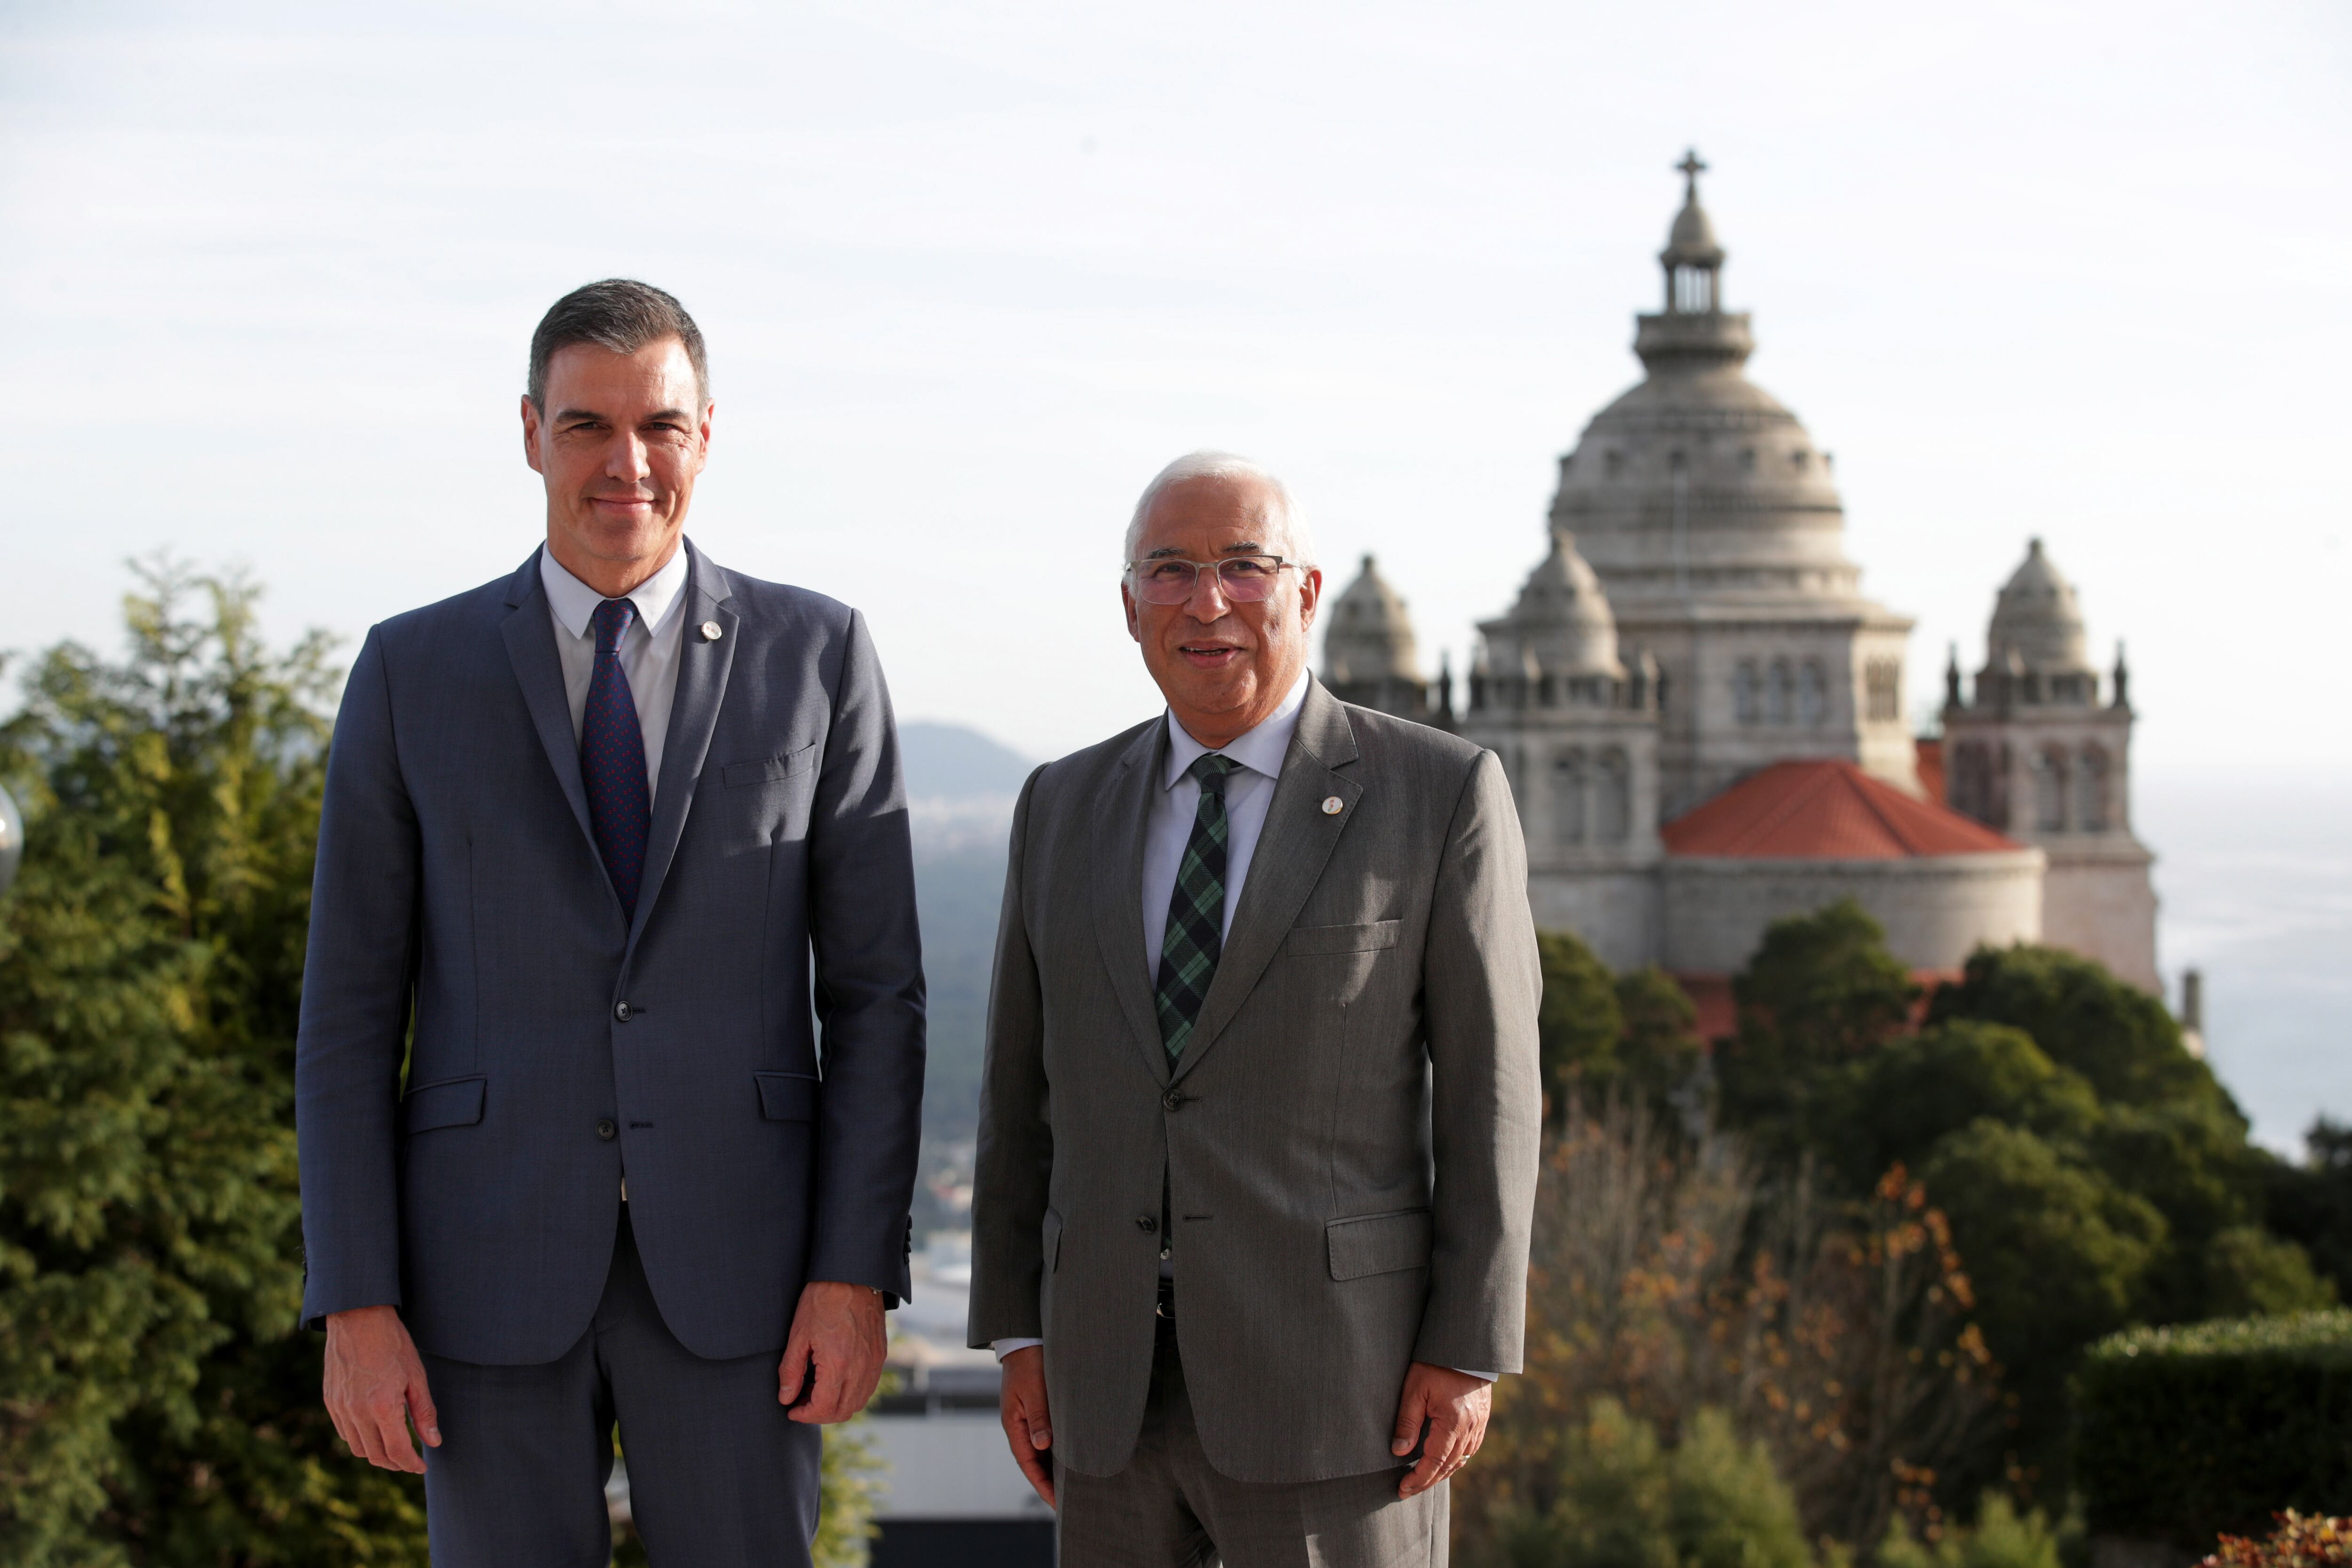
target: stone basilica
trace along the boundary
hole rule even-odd
[[[1846,556],[1832,464],[1790,412],[1744,374],[1754,342],[1748,314],[1721,309],[1724,251],[1698,199],[1696,155],[1685,159],[1685,197],[1662,256],[1664,308],[1636,319],[1644,380],[1596,415],[1560,465],[1547,550],[1507,612],[1487,622],[1458,708],[1452,676],[1423,677],[1404,603],[1366,557],[1360,575],[1326,606],[1325,682],[1344,699],[1456,731],[1501,756],[1516,791],[1530,858],[1530,895],[1539,927],[1575,930],[1612,966],[1655,963],[1688,977],[1722,976],[1742,968],[1771,921],[1852,896],[1885,926],[1892,948],[1919,971],[1955,971],[1976,945],[2044,941],[2099,959],[2125,979],[2158,990],[2151,856],[2130,831],[2128,682],[2120,654],[2110,677],[2091,665],[2077,596],[2037,541],[1995,600],[1982,667],[1964,683],[1956,649],[1947,677],[1940,739],[1916,739],[1903,710],[1909,618],[1862,595],[1859,567]]]

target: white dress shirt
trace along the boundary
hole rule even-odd
[[[637,612],[622,638],[619,658],[640,722],[648,776],[648,801],[657,789],[661,763],[680,661],[688,556],[682,542],[667,563],[626,595]],[[604,597],[556,562],[551,552],[541,549],[541,575],[548,599],[576,744],[580,739],[596,656],[592,618]]]
[[[1229,931],[1287,750],[1297,729],[1308,682],[1304,671],[1276,710],[1261,723],[1216,751],[1243,766],[1227,775],[1224,785],[1228,826],[1221,937]],[[1197,759],[1212,751],[1190,735],[1171,713],[1165,719],[1169,744],[1161,787],[1152,797],[1145,827],[1141,889],[1146,971],[1156,988],[1171,901],[1197,813],[1202,786],[1187,773]]]

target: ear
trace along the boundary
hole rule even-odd
[[[541,447],[542,427],[540,411],[527,394],[520,397],[520,409],[526,460],[531,469],[543,475],[545,471]]]
[[[1311,628],[1316,620],[1323,582],[1323,575],[1319,568],[1307,568],[1300,573],[1300,619],[1302,630]]]
[[[1139,619],[1138,605],[1126,583],[1122,580],[1120,593],[1127,627],[1132,639],[1140,646],[1143,640]]]

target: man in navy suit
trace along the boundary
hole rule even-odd
[[[309,1323],[326,1328],[325,1400],[342,1436],[378,1467],[423,1472],[436,1564],[586,1568],[610,1558],[604,1497],[618,1422],[637,1526],[656,1564],[806,1564],[816,1510],[819,1427],[863,1408],[882,1367],[885,1308],[903,1299],[923,1068],[924,996],[901,770],[887,693],[862,617],[830,598],[725,571],[682,533],[713,418],[702,335],[675,298],[640,283],[608,279],[560,300],[536,330],[521,415],[527,459],[546,481],[546,542],[512,575],[373,627],[348,679],[328,771],[297,1063]]]

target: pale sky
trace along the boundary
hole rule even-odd
[[[1685,145],[1706,156],[1731,305],[1756,312],[1756,374],[1835,456],[1866,590],[1919,619],[1909,672],[1915,706],[1933,699],[1948,640],[1974,663],[1994,589],[2037,532],[2081,587],[2100,655],[2127,637],[2142,710],[2141,769],[2352,774],[2352,727],[2325,720],[2352,572],[2343,474],[2352,266],[2352,25],[2337,5],[2048,5],[1966,7],[1282,5],[84,5],[13,9],[0,26],[0,381],[14,595],[0,647],[111,634],[122,557],[160,545],[266,580],[273,627],[344,632],[512,569],[543,526],[514,413],[530,327],[564,289],[604,274],[641,275],[681,295],[711,341],[719,423],[691,531],[722,563],[834,593],[868,613],[903,713],[971,722],[1035,756],[1086,744],[1156,706],[1116,609],[1117,537],[1134,492],[1168,457],[1203,445],[1245,451],[1283,471],[1311,510],[1337,586],[1370,549],[1408,596],[1431,661],[1506,605],[1538,556],[1555,461],[1595,410],[1636,378],[1631,314],[1649,307]]]
[[[114,647],[124,557],[159,547],[261,577],[275,635],[322,625],[355,640],[373,620],[512,571],[544,527],[516,424],[529,331],[555,296],[593,277],[638,275],[680,295],[709,338],[719,418],[689,531],[724,564],[833,593],[866,611],[903,715],[965,721],[1040,758],[1097,740],[1157,709],[1117,609],[1118,538],[1134,493],[1168,458],[1202,446],[1244,451],[1281,471],[1309,509],[1336,590],[1370,550],[1409,599],[1430,664],[1507,605],[1538,556],[1556,461],[1592,413],[1636,379],[1632,313],[1651,308],[1685,146],[1704,155],[1731,307],[1755,312],[1754,374],[1834,456],[1866,592],[1918,619],[1908,673],[1915,709],[1935,699],[1948,641],[1974,667],[1994,591],[2036,534],[2080,587],[2101,661],[2129,639],[2142,794],[2263,779],[2330,813],[2352,798],[2342,629],[2352,603],[2345,473],[2352,336],[2352,11],[2339,4],[1611,5],[1211,4],[328,5],[11,5],[0,16],[0,454],[11,495],[1,648],[74,636]]]

